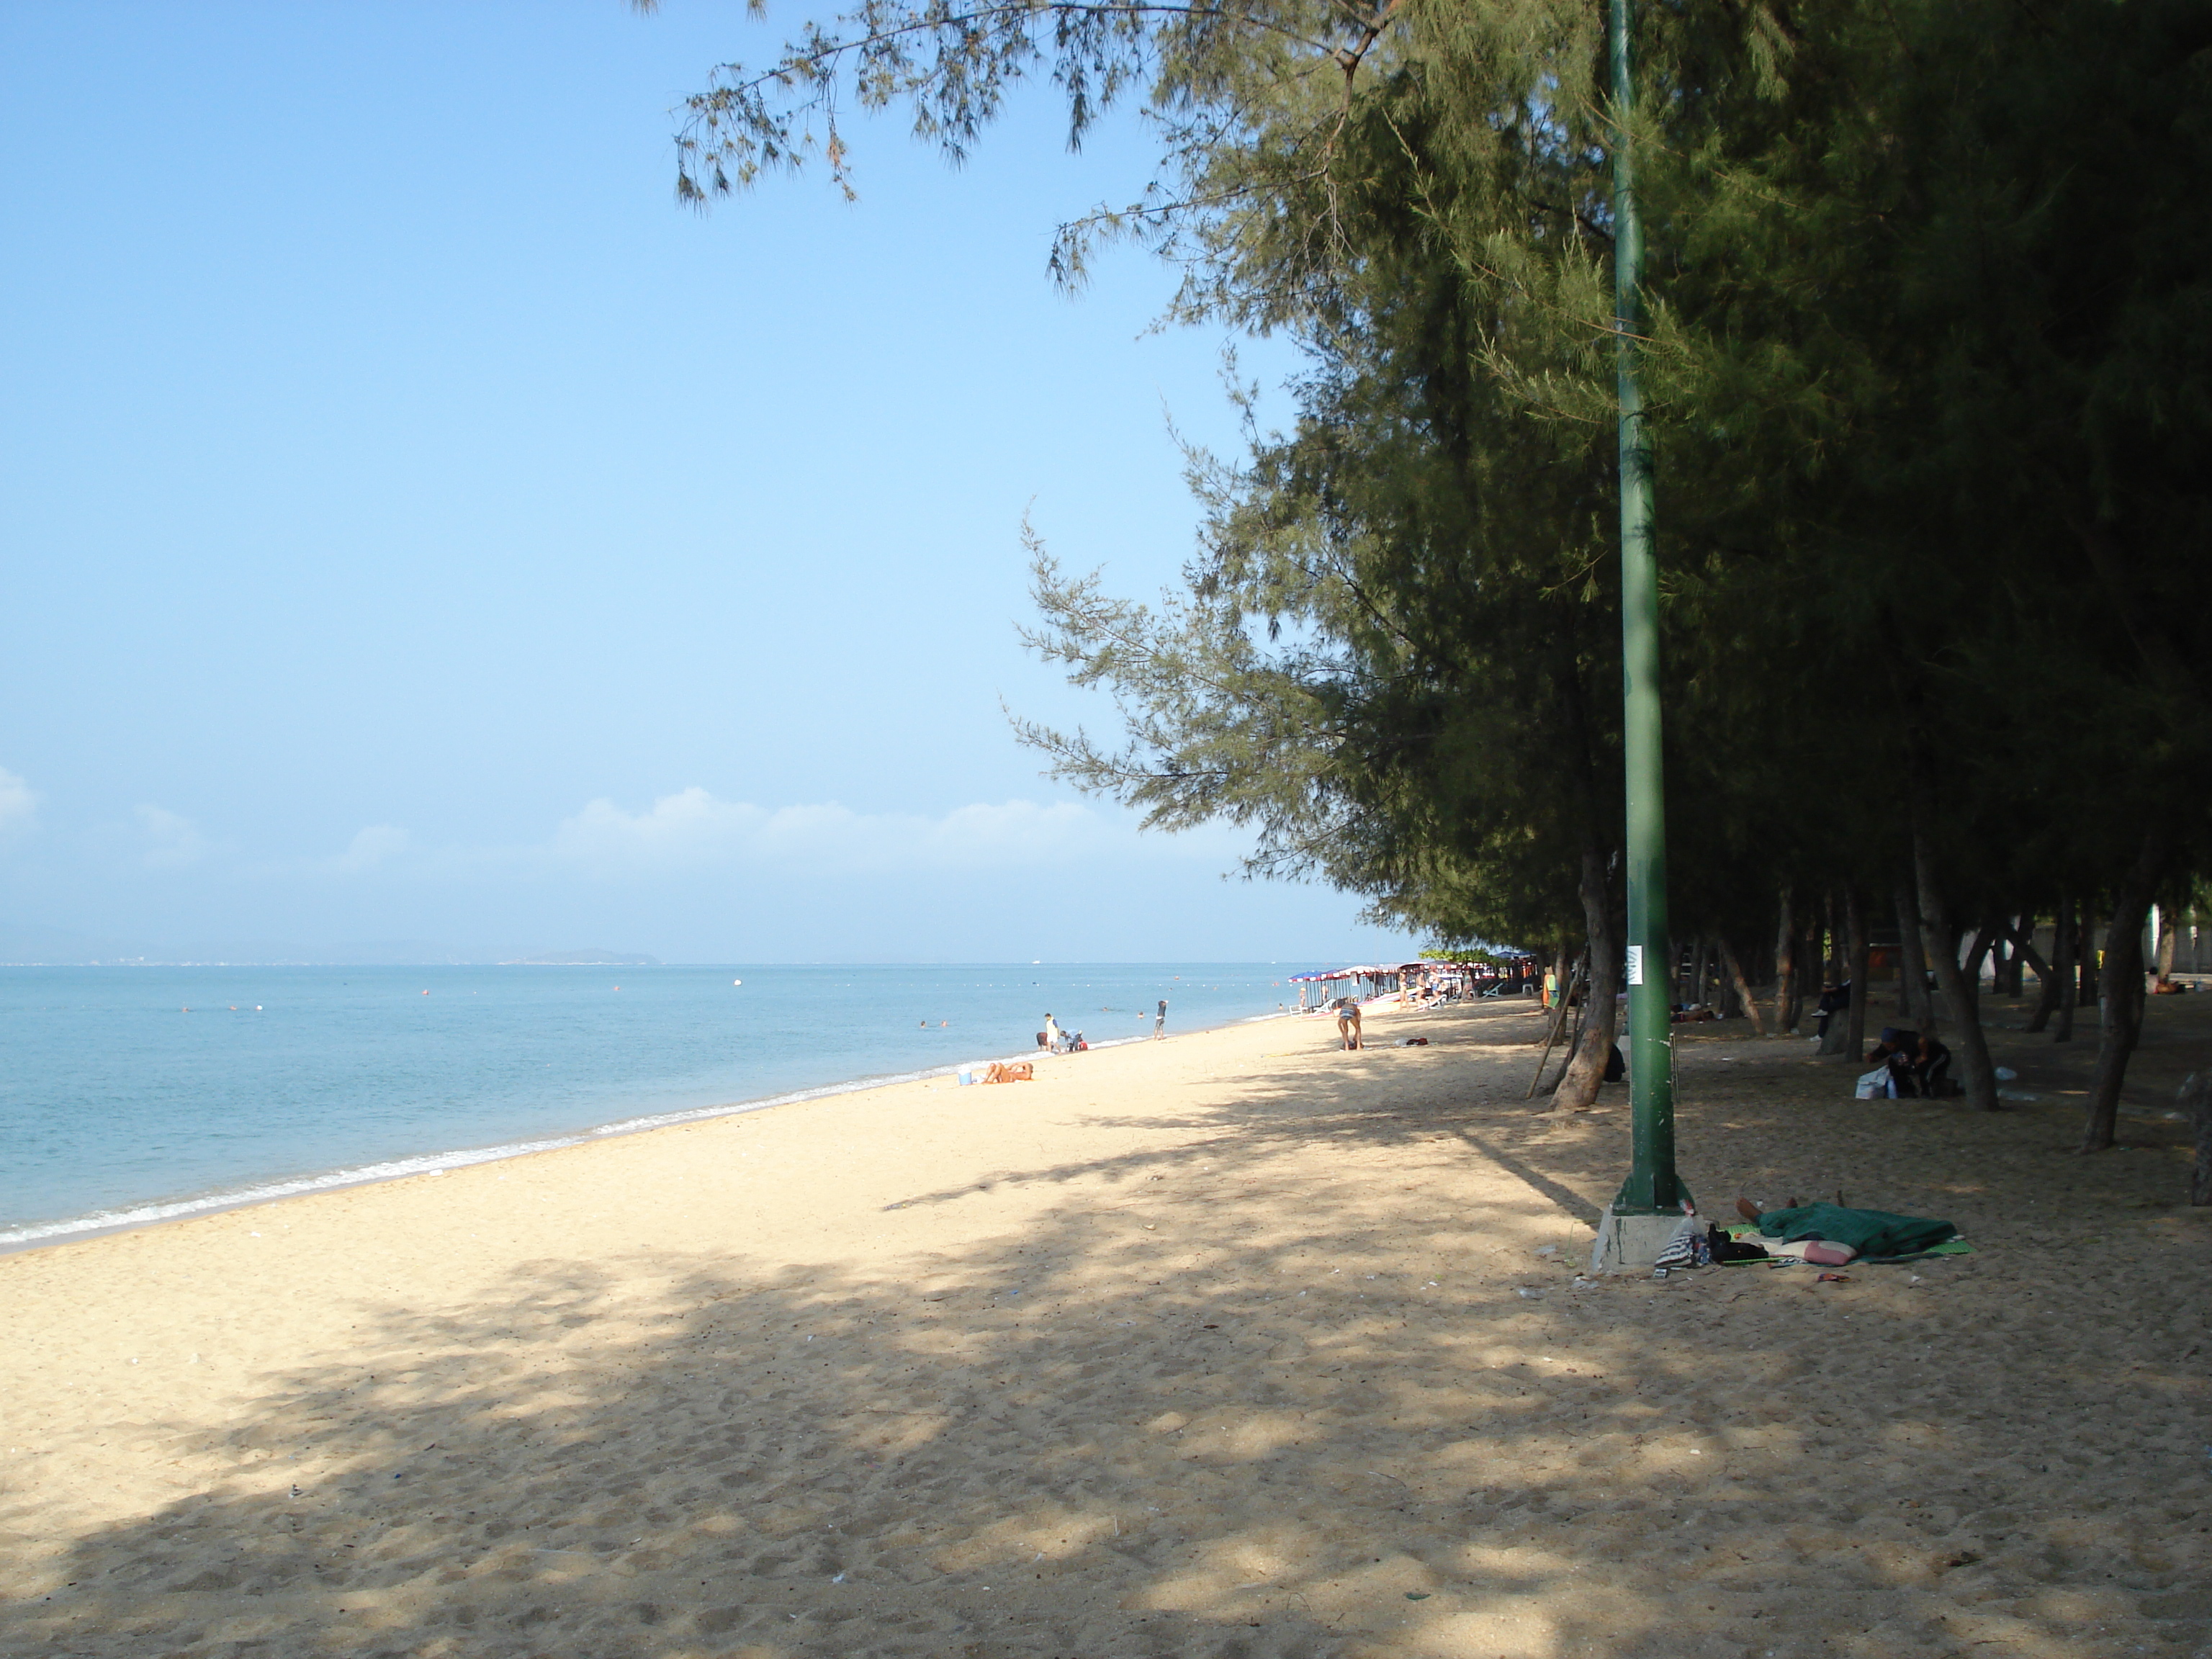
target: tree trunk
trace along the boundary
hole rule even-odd
[[[1818,931],[1818,921],[1808,920],[1803,923],[1793,944],[1795,957],[1795,972],[1793,977],[1793,998],[1790,1008],[1790,1025],[1793,1032],[1802,1024],[1808,985],[1818,986],[1812,963],[1818,949],[1814,938]]]
[[[1922,916],[1930,931],[1936,948],[1935,972],[1952,1006],[1956,1029],[1953,1035],[1967,1099],[1975,1110],[2000,1110],[1993,1064],[1978,1016],[1978,971],[1970,975],[1960,962],[1960,933],[1950,921],[1927,841],[1916,825],[1913,837],[1916,874]]]
[[[1556,1093],[1583,1042],[1585,1029],[1585,1015],[1589,1007],[1586,985],[1583,999],[1572,1002],[1573,1021],[1569,1043],[1559,1063],[1558,1068],[1549,1081],[1540,1091],[1547,1097]]]
[[[1590,963],[1589,981],[1579,1048],[1564,1074],[1552,1103],[1575,1110],[1593,1105],[1616,1036],[1616,998],[1620,990],[1622,951],[1614,930],[1605,852],[1586,848],[1583,854],[1580,887]]]
[[[2034,915],[2030,912],[2019,916],[2012,931],[2008,963],[2007,995],[2017,999],[2024,994],[2024,968],[2040,959],[2033,949]],[[2039,989],[2042,975],[2039,969]]]
[[[2081,921],[2081,936],[2077,955],[2079,988],[2075,1006],[2084,1008],[2098,1006],[2100,1001],[2100,931],[2097,924],[2095,910],[2085,908]]]
[[[1559,958],[1563,965],[1559,979],[1560,994],[1552,1012],[1543,1052],[1523,1099],[1533,1098],[1536,1094],[1548,1066],[1551,1054],[1565,1028],[1569,1010],[1576,1002],[1574,982],[1580,978],[1583,969],[1581,962],[1576,962],[1571,977],[1565,970],[1565,957],[1563,951]]]
[[[1731,978],[1742,1013],[1747,1016],[1753,1028],[1754,1036],[1763,1037],[1765,1034],[1765,1022],[1743,969],[1726,936],[1720,939],[1720,948],[1724,966]]]
[[[1990,958],[2001,933],[2001,923],[1985,923],[1977,930],[1962,970],[1966,981],[1974,989],[1978,1000],[1982,970],[1985,961]],[[2001,994],[2002,984],[1997,972],[1992,970],[1990,990],[1992,995]]]
[[[1927,1034],[1934,1033],[1936,1018],[1927,984],[1927,963],[1921,910],[1912,879],[1899,881],[1894,896],[1900,937],[1900,1016]]]
[[[1779,916],[1775,951],[1776,969],[1774,1020],[1778,1033],[1793,1036],[1796,1021],[1792,1006],[1795,986],[1793,923],[1790,890],[1784,887],[1779,896],[1778,913]]]
[[[2053,1042],[2065,1042],[2072,1041],[2077,996],[2083,933],[2082,924],[2070,900],[2064,907],[2064,927],[2062,937],[2063,968],[2057,969],[2058,975],[2057,1024],[2053,1032]]]
[[[2057,978],[2051,964],[2043,957],[2033,944],[2034,917],[2031,912],[2020,917],[2017,924],[2008,927],[2015,980],[2021,968],[2032,969],[2038,978],[2039,1001],[2027,1029],[2033,1031],[2043,1028],[2033,1022],[2036,1015],[2047,1018],[2046,1010],[2051,1004],[2052,987]]]
[[[2172,979],[2175,963],[2177,925],[2178,916],[2166,916],[2156,945],[2156,966],[2158,979],[2163,983]]]
[[[2190,1200],[2193,1206],[2212,1206],[2212,1073],[2197,1073],[2187,1078],[2179,1092],[2179,1103],[2193,1120],[2196,1153]]]
[[[1867,1047],[1866,1028],[1869,998],[1869,936],[1863,894],[1855,883],[1845,886],[1845,920],[1850,960],[1850,996],[1848,1014],[1848,1030],[1850,1051],[1855,1059],[1864,1056]]]
[[[1821,971],[1820,978],[1824,998],[1829,987],[1840,985],[1846,973],[1840,959],[1844,952],[1836,894],[1832,890],[1828,897],[1826,909],[1827,939],[1821,953]],[[1847,1018],[1832,1012],[1815,1050],[1817,1057],[1826,1058],[1845,1055],[1851,1039]]]
[[[2062,896],[2055,914],[2052,958],[2046,963],[2034,952],[2032,942],[2033,916],[2023,933],[2023,951],[2038,974],[2040,989],[2038,1003],[2025,1029],[2033,1034],[2043,1031],[2072,987],[2068,983],[2071,972],[2073,913],[2070,901]]]
[[[2142,936],[2149,905],[2164,871],[2166,848],[2162,827],[2155,823],[2146,830],[2138,857],[2120,884],[2112,904],[2100,977],[2100,1044],[2091,1101],[2081,1152],[2104,1151],[2113,1144],[2118,1108],[2130,1058],[2139,1040],[2144,1000]]]

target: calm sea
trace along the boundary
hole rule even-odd
[[[1046,1011],[1095,1044],[1150,1035],[1155,1002],[1169,1000],[1170,1034],[1263,1016],[1297,999],[1283,982],[1307,963],[962,967],[0,968],[0,1249],[349,1182],[420,1171],[692,1116],[759,1107],[860,1084],[953,1070],[967,1062],[1030,1052]]]

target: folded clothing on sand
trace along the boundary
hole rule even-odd
[[[1946,1221],[1850,1208],[1823,1203],[1765,1212],[1758,1221],[1759,1232],[1765,1237],[1788,1241],[1820,1240],[1849,1246],[1864,1258],[1877,1260],[1918,1255],[1955,1237],[1957,1229]]]

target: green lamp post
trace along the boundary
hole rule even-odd
[[[1630,130],[1633,103],[1630,41],[1630,0],[1609,0],[1608,46],[1616,122],[1613,160],[1624,665],[1624,740],[1626,797],[1627,966],[1632,1138],[1632,1169],[1607,1212],[1593,1261],[1613,1267],[1632,1266],[1655,1254],[1689,1195],[1675,1171],[1666,885],[1664,796],[1652,464],[1638,378],[1643,242]]]

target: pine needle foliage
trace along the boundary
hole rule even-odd
[[[1954,945],[2061,896],[2118,918],[2206,869],[2212,819],[2212,13],[2197,0],[1656,0],[1638,6],[1638,144],[1646,225],[1645,399],[1658,455],[1674,915],[1685,928],[1747,943],[1782,896],[1917,889]],[[1060,228],[1052,270],[1073,285],[1103,243],[1130,240],[1173,261],[1182,277],[1168,319],[1288,337],[1304,355],[1285,429],[1249,428],[1241,454],[1188,456],[1205,524],[1180,590],[1147,606],[1060,568],[1032,537],[1036,650],[1116,703],[1111,735],[1016,724],[1061,775],[1175,829],[1218,817],[1258,830],[1254,871],[1327,878],[1446,942],[1604,943],[1620,814],[1610,164],[1620,129],[1604,93],[1600,0],[1254,0],[1175,4],[874,1],[805,27],[767,68],[726,65],[682,114],[677,192],[698,205],[817,158],[850,191],[844,110],[907,108],[916,136],[958,161],[1020,88],[1042,82],[1065,104],[1071,146],[1118,104],[1150,124],[1159,161],[1141,192]],[[2124,1007],[2104,1038],[2117,1067],[2131,1042]]]

